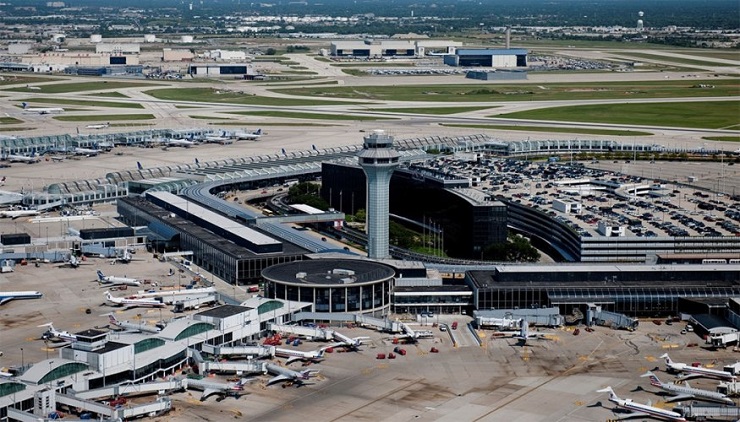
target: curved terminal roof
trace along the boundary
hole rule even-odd
[[[394,269],[383,264],[367,260],[317,259],[319,260],[297,261],[275,265],[263,270],[261,274],[264,278],[279,282],[309,285],[326,285],[330,286],[356,284],[371,283],[389,279],[395,275]]]
[[[60,358],[54,358],[41,361],[35,364],[21,375],[19,378],[22,381],[34,384],[41,384],[65,377],[73,374],[88,370],[88,365],[84,363],[74,361]]]

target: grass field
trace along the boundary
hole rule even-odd
[[[125,115],[97,115],[71,116],[54,116],[54,120],[73,122],[99,122],[131,120],[148,120],[155,119],[155,116],[151,114],[129,114]]]
[[[319,87],[274,89],[275,92],[319,98],[337,98],[397,101],[435,101],[458,102],[521,101],[572,100],[605,99],[625,99],[724,96],[740,96],[740,79],[730,79],[702,80],[677,80],[626,82],[571,83],[493,85],[489,84],[471,85],[402,85],[335,87]],[[698,88],[703,84],[714,88]]]
[[[16,118],[10,117],[4,116],[6,117],[0,117],[0,124],[13,124],[22,123],[22,120]]]
[[[304,99],[299,99],[264,97],[250,95],[246,95],[240,92],[222,91],[216,90],[209,88],[168,88],[145,91],[145,93],[158,99],[176,101],[184,101],[256,105],[289,106],[319,105],[354,104],[362,104],[358,103]]]
[[[330,120],[364,121],[387,120],[396,120],[391,118],[352,115],[321,113],[311,113],[272,111],[252,111],[248,112],[231,112],[230,114],[253,116],[280,117],[286,118],[305,119]]]
[[[712,101],[706,102],[650,103],[642,104],[616,104],[558,107],[496,115],[491,117],[544,120],[621,124],[716,129],[737,125],[740,118],[740,101]]]
[[[45,94],[49,94],[68,93],[86,91],[117,89],[135,87],[158,86],[160,84],[151,83],[129,82],[101,81],[99,82],[80,82],[61,84],[38,85],[39,90],[31,90],[25,87],[7,89],[7,91],[22,92],[35,92]]]
[[[130,97],[126,95],[119,92],[102,92],[100,93],[92,93],[86,94],[84,95],[91,96],[107,97],[114,98],[130,98]]]
[[[20,76],[13,74],[9,75],[5,75],[0,78],[0,86],[5,85],[27,84],[32,84],[48,82],[52,82],[61,80],[57,78],[43,77],[36,77]]]
[[[740,142],[740,135],[736,136],[712,136],[702,137],[702,139],[714,141],[735,142]]]
[[[32,98],[20,100],[20,102],[26,102],[30,104],[41,103],[46,104],[69,105],[75,105],[97,107],[126,108],[133,109],[141,109],[145,108],[141,104],[135,103],[128,103],[104,101],[96,101],[76,100],[56,98],[42,98]]]
[[[645,53],[626,52],[618,54],[629,57],[634,57],[662,62],[675,63],[685,65],[710,66],[716,66],[720,67],[725,66],[735,66],[735,65],[718,62],[686,58],[652,54]]]
[[[416,108],[398,108],[376,109],[370,109],[367,111],[378,111],[394,113],[409,113],[418,114],[441,115],[447,115],[488,109],[497,108],[495,107],[478,107],[472,106],[470,107],[438,107]]]
[[[442,124],[442,126],[451,127],[478,128],[478,129],[497,130],[536,132],[561,133],[587,134],[594,135],[623,136],[650,136],[654,133],[640,131],[620,130],[599,129],[579,128],[554,127],[532,126],[497,125],[488,125]]]

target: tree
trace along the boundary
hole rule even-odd
[[[491,244],[484,249],[482,253],[482,259],[494,261],[517,262],[537,262],[540,257],[539,251],[531,245],[527,239],[519,235],[512,235],[508,237],[507,242]]]

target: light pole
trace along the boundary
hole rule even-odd
[[[21,367],[21,371],[25,372],[24,371],[24,350],[22,347],[20,348],[22,364]]]

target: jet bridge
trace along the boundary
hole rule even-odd
[[[253,374],[265,373],[265,363],[251,360],[245,362],[227,361],[223,362],[211,361],[206,361],[198,350],[194,349],[188,349],[191,356],[195,362],[200,373],[214,372],[219,373]]]
[[[74,396],[80,399],[97,399],[105,397],[125,396],[129,396],[165,392],[182,389],[181,381],[175,380],[169,380],[171,381],[145,383],[139,384],[129,384],[115,385],[103,388],[77,392],[73,392]]]
[[[354,324],[384,332],[393,333],[401,333],[403,330],[400,322],[396,321],[349,313],[308,312],[300,312],[295,315],[295,321],[326,321],[349,322]]]
[[[207,344],[203,344],[202,351],[211,355],[218,356],[245,356],[249,358],[272,358],[275,354],[275,346],[269,346],[258,345],[254,346],[242,346],[220,347]]]
[[[88,412],[92,412],[108,419],[116,419],[123,420],[148,415],[152,415],[168,411],[173,407],[169,398],[163,397],[158,398],[155,402],[148,403],[140,405],[115,408],[91,400],[81,399],[71,395],[56,393],[56,403],[63,404],[72,408],[82,409]]]
[[[306,337],[314,340],[329,341],[333,339],[334,331],[316,327],[309,327],[297,325],[284,325],[272,323],[268,323],[268,328],[273,331],[290,334]]]

